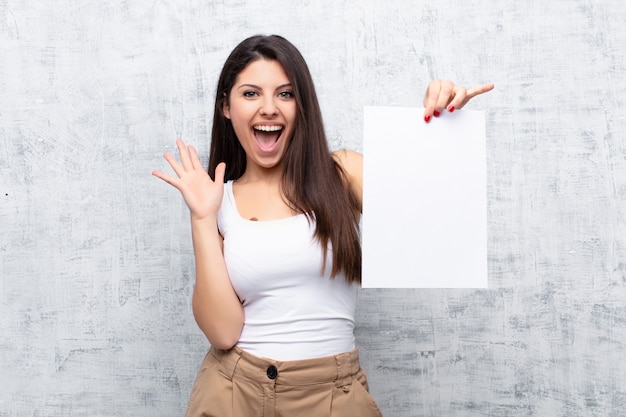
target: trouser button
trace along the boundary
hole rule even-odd
[[[268,378],[273,380],[277,378],[278,374],[278,372],[277,368],[273,365],[272,365],[267,368],[267,374]]]

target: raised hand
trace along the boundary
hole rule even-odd
[[[424,119],[428,123],[431,119],[431,115],[437,117],[445,110],[452,112],[465,106],[469,100],[478,95],[491,91],[494,87],[494,83],[485,84],[469,89],[456,85],[452,81],[432,80],[429,84],[426,91],[423,104],[425,108]]]
[[[157,170],[153,171],[152,174],[178,189],[181,193],[191,213],[192,219],[200,220],[211,216],[215,218],[222,202],[224,187],[224,181],[225,163],[220,163],[216,168],[214,182],[203,167],[194,146],[188,146],[181,140],[176,141],[180,157],[180,162],[168,152],[163,155],[178,177],[169,175]]]

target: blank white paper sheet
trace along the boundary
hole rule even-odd
[[[452,113],[445,112],[428,123],[423,122],[424,108],[366,107],[364,117],[364,168],[362,238],[363,261],[362,284],[364,288],[488,288],[487,255],[487,224],[486,147],[484,113],[479,111],[459,110]]]

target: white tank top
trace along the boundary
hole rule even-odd
[[[224,239],[224,256],[232,284],[243,305],[245,317],[242,333],[237,345],[252,354],[277,360],[296,360],[328,356],[352,350],[355,346],[354,333],[354,321],[358,284],[348,284],[343,273],[330,280],[333,253],[329,250],[324,274],[320,275],[323,260],[321,247],[313,235],[315,225],[312,220],[310,225],[304,214],[276,220],[253,221],[242,218],[236,207],[231,180],[225,184],[223,203],[218,214],[218,228]]]

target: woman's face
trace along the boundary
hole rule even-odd
[[[294,131],[296,115],[296,104],[291,84],[281,64],[274,60],[260,59],[250,63],[238,75],[223,110],[224,116],[230,119],[235,133],[247,156],[247,171],[256,168],[270,169],[279,166]]]

